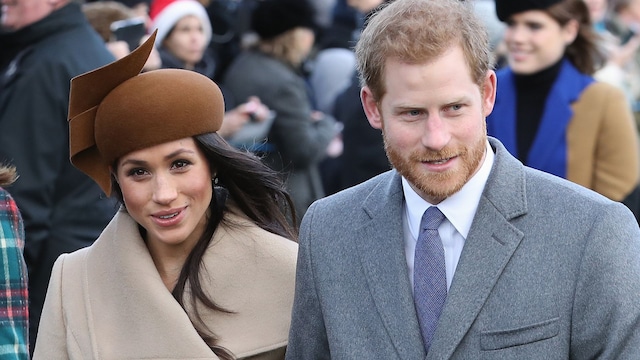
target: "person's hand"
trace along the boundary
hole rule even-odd
[[[156,70],[161,68],[162,64],[161,58],[158,51],[155,46],[152,49],[150,54],[143,68],[143,71],[147,71]],[[144,43],[149,37],[149,35],[147,35],[142,37],[140,44]]]
[[[248,115],[252,122],[253,121],[261,122],[264,121],[271,115],[271,111],[267,106],[262,103],[258,97],[253,96],[249,97],[247,102],[239,106],[240,110]]]
[[[118,60],[122,58],[130,53],[130,50],[128,45],[127,42],[123,41],[110,41],[105,44],[108,50],[112,53],[116,60]]]
[[[343,154],[344,147],[343,140],[341,134],[337,134],[331,141],[327,147],[326,152],[327,156],[331,158],[336,158]]]
[[[231,110],[226,112],[220,129],[218,130],[218,134],[224,138],[230,137],[241,128],[249,121],[255,121],[260,122],[266,120],[270,115],[270,109],[266,106],[256,97],[250,97],[247,102],[244,103]]]
[[[314,110],[311,114],[311,118],[312,122],[316,122],[321,120],[325,117],[324,113],[320,111]]]

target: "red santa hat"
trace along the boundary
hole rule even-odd
[[[212,33],[211,23],[205,8],[201,3],[195,0],[153,0],[151,4],[150,15],[152,22],[152,26],[151,30],[158,29],[156,41],[156,46],[159,47],[165,38],[177,23],[179,21],[186,16],[193,15],[200,19],[207,41],[207,43],[211,41]]]

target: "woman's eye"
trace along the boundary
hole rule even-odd
[[[134,168],[130,170],[127,172],[128,176],[142,176],[146,174],[146,172],[144,169],[140,168]]]
[[[186,160],[177,160],[173,162],[172,167],[172,168],[176,169],[180,169],[185,167],[191,164],[192,163]]]
[[[528,25],[531,30],[537,30],[542,29],[542,25],[537,23],[533,23]]]

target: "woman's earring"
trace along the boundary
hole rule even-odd
[[[220,180],[216,177],[212,178],[212,180],[214,185],[218,185],[219,181]]]

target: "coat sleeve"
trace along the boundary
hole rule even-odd
[[[54,264],[45,300],[33,356],[33,360],[44,359],[68,359],[69,355],[67,347],[67,332],[62,299],[63,293],[62,289],[64,264],[66,255],[62,254]]]
[[[64,163],[68,161],[68,129],[66,121],[66,110],[68,106],[68,82],[71,77],[61,65],[50,63],[25,70],[20,82],[11,88],[11,100],[7,101],[6,107],[0,110],[0,160],[12,163],[16,167],[20,177],[11,188],[11,193],[20,207],[24,220],[26,232],[25,257],[29,266],[37,265],[42,249],[42,244],[52,235],[53,223],[54,200],[58,194],[54,190]],[[68,76],[66,82],[62,80],[64,74]],[[28,270],[33,273],[33,269]]]
[[[316,286],[313,273],[311,247],[310,243],[313,239],[312,223],[317,203],[311,206],[302,221],[299,242],[299,247],[296,276],[296,283],[291,326],[289,336],[289,341],[286,353],[286,360],[303,360],[330,359],[330,353],[320,300],[316,291]]]
[[[264,97],[264,102],[276,112],[276,118],[273,124],[270,136],[274,137],[278,152],[282,155],[286,162],[290,162],[297,168],[305,168],[318,162],[326,156],[326,150],[329,143],[336,136],[335,119],[331,116],[325,114],[320,120],[312,120],[311,114],[312,110],[304,88],[300,88],[296,82],[287,82],[279,86],[277,93],[272,97]]]
[[[0,268],[0,303],[2,307],[0,313],[0,351],[2,359],[6,356],[15,359],[28,359],[28,321],[27,270],[23,256],[24,242],[24,230],[21,215],[14,201],[6,191],[0,188],[0,253],[2,266]]]
[[[640,302],[637,297],[640,292],[640,229],[628,209],[619,203],[613,203],[604,209],[598,221],[593,225],[584,250],[577,281],[572,319],[571,359],[636,359],[640,353]]]
[[[595,151],[593,190],[613,200],[622,201],[638,184],[640,162],[638,146],[638,137],[630,107],[621,91],[612,88],[604,94],[607,99],[602,102],[604,106],[603,117]]]

